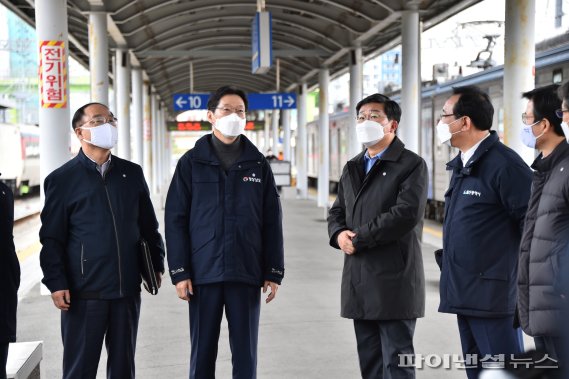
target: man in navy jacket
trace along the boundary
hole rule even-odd
[[[437,134],[440,143],[449,143],[460,150],[459,154],[447,164],[447,169],[452,171],[452,177],[445,198],[445,216],[443,228],[443,252],[439,312],[456,313],[463,353],[473,366],[487,355],[504,354],[508,356],[522,351],[521,331],[513,328],[513,320],[516,303],[516,291],[518,256],[522,228],[530,192],[531,170],[515,152],[500,142],[497,133],[491,130],[494,109],[487,94],[473,86],[453,88],[453,95],[445,102],[437,129]],[[478,378],[479,368],[466,369],[469,379]]]
[[[44,274],[43,283],[49,288],[55,306],[61,310],[61,324],[64,349],[63,378],[95,378],[103,340],[105,339],[108,355],[107,378],[135,378],[134,356],[141,300],[140,296],[139,241],[144,238],[148,243],[158,278],[164,269],[164,248],[158,229],[158,224],[141,167],[112,155],[110,150],[117,142],[116,119],[106,106],[98,103],[89,103],[78,109],[73,117],[72,128],[83,146],[76,157],[51,173],[45,180],[45,205],[41,214],[40,240],[43,246],[40,255],[40,263]]]
[[[207,115],[214,132],[199,139],[194,147],[180,158],[168,192],[165,213],[166,239],[169,270],[179,298],[189,302],[191,347],[190,378],[215,378],[215,366],[221,321],[224,309],[228,323],[233,366],[233,378],[251,379],[256,377],[257,342],[260,311],[260,287],[265,293],[270,286],[267,303],[274,299],[284,274],[282,219],[280,201],[270,166],[261,152],[243,135],[247,105],[247,98],[243,92],[233,87],[221,87],[209,98]]]

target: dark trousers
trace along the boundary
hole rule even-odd
[[[7,374],[6,373],[6,368],[8,353],[9,343],[0,343],[0,379],[6,379]]]
[[[481,371],[481,364],[480,360],[487,355],[495,356],[499,354],[504,354],[506,360],[510,358],[512,354],[518,354],[523,352],[523,342],[520,328],[513,328],[513,316],[501,318],[485,318],[457,315],[458,324],[463,354],[466,360],[466,354],[474,355],[478,364],[474,367],[469,368],[467,363],[466,375],[470,379],[477,379]],[[473,362],[470,366],[474,366]]]
[[[126,379],[135,377],[135,351],[141,300],[140,294],[130,297],[111,300],[83,300],[72,297],[70,310],[62,311],[61,328],[64,348],[63,357],[63,379],[74,379],[78,378],[87,379],[96,377],[102,346],[104,339],[107,351],[107,379]]]
[[[415,371],[414,367],[405,367],[400,365],[400,359],[399,354],[414,354],[413,339],[416,319],[408,320],[388,320],[384,321],[370,320],[354,320],[354,325],[356,337],[360,368],[361,374],[363,379],[375,379],[382,378],[384,379],[415,378]]]
[[[552,372],[552,377],[566,378],[569,371],[567,368],[569,354],[568,347],[568,342],[566,338],[560,337],[543,336],[534,338],[536,350],[547,355],[557,361],[558,370],[555,370],[555,377]],[[552,361],[547,360],[540,364],[544,366],[552,366],[556,364]],[[561,374],[563,371],[564,375]]]
[[[224,309],[228,324],[230,348],[231,348],[234,379],[256,379],[257,349],[259,320],[260,314],[260,287],[239,283],[225,282],[205,285],[193,286],[194,294],[190,299],[189,305],[191,346],[190,379],[206,379],[215,378],[215,369],[220,331],[220,326]]]

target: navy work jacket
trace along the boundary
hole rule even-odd
[[[179,160],[167,195],[165,217],[167,255],[171,278],[174,284],[190,278],[195,285],[222,282],[238,282],[261,286],[266,279],[279,284],[284,276],[284,260],[281,206],[273,175],[267,160],[245,136],[240,136],[244,145],[242,154],[226,173],[212,147],[212,135],[208,134],[197,141],[195,147],[184,154]]]
[[[149,244],[155,271],[164,272],[164,249],[162,239],[158,231],[158,224],[141,167],[113,155],[103,178],[93,162],[80,150],[77,156],[47,176],[44,183],[45,203],[41,216],[40,240],[43,246],[40,255],[40,262],[44,275],[43,282],[51,292],[69,289],[72,297],[90,299],[110,299],[126,297],[140,292],[140,274],[138,262],[139,248],[138,243],[142,236]]]
[[[491,131],[491,135],[482,142],[464,168],[459,155],[447,164],[447,169],[453,171],[449,188],[445,195],[445,216],[443,228],[443,258],[440,285],[440,302],[439,311],[477,317],[506,317],[514,314],[516,299],[518,256],[524,217],[527,209],[531,184],[531,170],[515,152],[501,143],[495,131]]]

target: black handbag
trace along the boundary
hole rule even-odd
[[[142,283],[147,292],[148,292],[152,295],[156,295],[158,292],[158,282],[152,261],[151,256],[150,250],[147,243],[143,238],[139,242],[140,251],[139,258],[139,264]]]

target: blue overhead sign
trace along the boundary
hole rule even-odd
[[[296,93],[293,92],[289,93],[250,93],[247,95],[248,103],[248,110],[292,109],[296,109]],[[190,93],[188,94],[174,94],[173,97],[174,111],[185,111],[192,110],[207,109],[207,102],[211,94],[202,94]]]
[[[248,109],[252,110],[275,109],[296,109],[296,93],[251,93],[247,95],[249,104],[248,105]]]
[[[182,111],[203,109],[207,109],[207,102],[211,94],[201,94],[191,93],[189,94],[173,94],[174,111]]]
[[[252,50],[252,74],[264,74],[270,70],[272,63],[272,29],[271,24],[272,20],[270,12],[262,11],[264,12],[257,12],[252,22],[252,38],[251,42]]]

